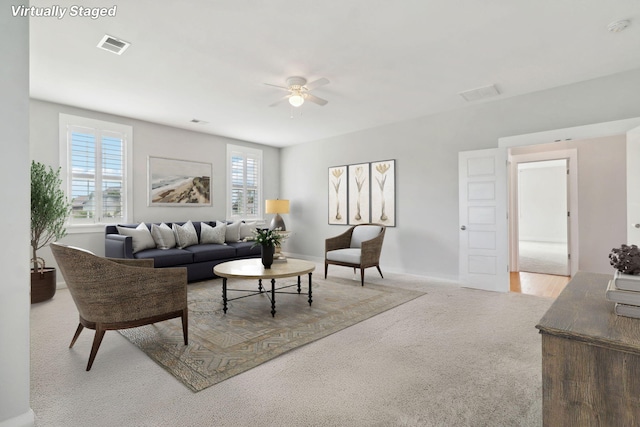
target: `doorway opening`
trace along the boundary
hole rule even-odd
[[[569,276],[568,223],[567,181],[568,171],[568,164],[567,159],[517,163],[517,185],[516,194],[517,198],[518,262],[518,271],[524,272],[565,276]]]
[[[551,150],[547,147],[538,147],[525,150],[517,148],[509,149],[510,169],[509,179],[510,197],[510,213],[509,217],[510,237],[510,291],[543,296],[556,297],[564,288],[577,267],[576,259],[571,259],[577,256],[577,235],[572,236],[572,229],[577,233],[577,201],[571,197],[572,189],[577,193],[577,184],[573,183],[577,175],[576,150]]]

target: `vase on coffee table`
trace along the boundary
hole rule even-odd
[[[263,265],[265,269],[270,269],[272,264],[273,264],[274,254],[275,247],[273,246],[262,245],[261,248],[261,260]]]

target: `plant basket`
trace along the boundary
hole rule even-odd
[[[46,268],[43,266],[36,271],[31,269],[31,304],[42,302],[51,299],[55,295],[56,289],[56,268]]]

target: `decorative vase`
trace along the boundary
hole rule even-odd
[[[274,251],[275,247],[273,246],[267,246],[263,245],[262,247],[261,245],[261,257],[262,263],[265,269],[270,269],[272,264],[273,264],[274,255]]]
[[[31,269],[31,303],[39,303],[51,299],[55,295],[56,289],[56,269],[52,268],[45,268],[35,272]]]

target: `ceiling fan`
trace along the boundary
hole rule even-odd
[[[286,100],[294,107],[299,107],[307,100],[322,106],[326,105],[328,101],[311,94],[310,91],[318,87],[328,84],[329,80],[325,78],[321,78],[310,83],[309,84],[305,78],[297,76],[293,76],[286,79],[287,87],[283,86],[266,83],[264,84],[286,90],[290,92],[289,94],[270,105],[270,106],[274,106]]]

